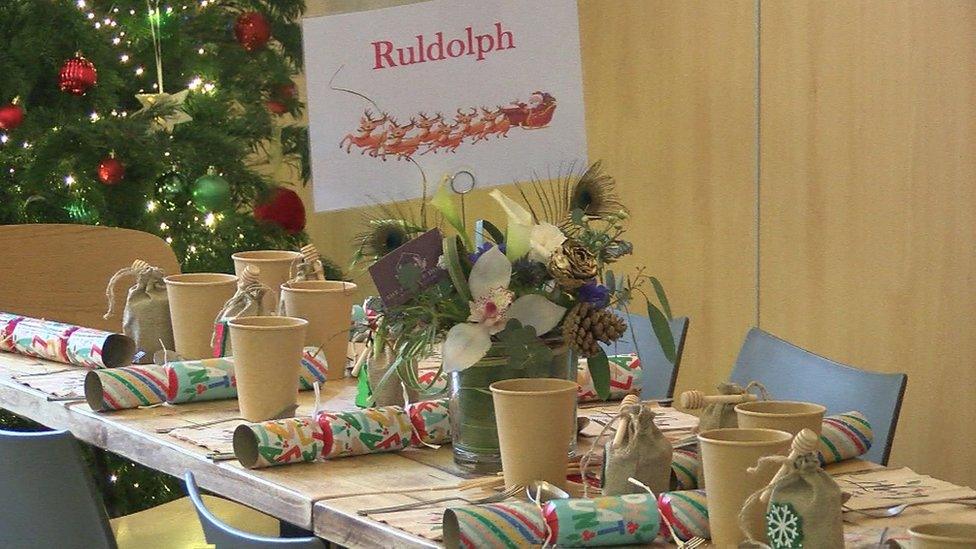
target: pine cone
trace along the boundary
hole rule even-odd
[[[594,308],[590,303],[582,302],[571,308],[564,319],[563,330],[564,339],[569,347],[578,352],[584,357],[594,356],[600,352],[600,342],[610,343],[620,338],[627,329],[625,320],[615,315],[610,310]]]

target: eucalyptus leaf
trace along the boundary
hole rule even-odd
[[[604,284],[612,294],[616,291],[616,281],[615,276],[612,270],[607,270],[604,275]]]
[[[676,358],[676,350],[673,335],[668,320],[660,309],[648,300],[647,305],[648,315],[651,322],[652,328],[666,358],[674,365]]]
[[[662,284],[656,277],[651,276],[650,280],[654,288],[656,294],[663,309],[663,311],[668,320],[672,320],[673,316],[666,293]]]
[[[597,393],[601,400],[608,400],[610,396],[610,380],[609,361],[607,356],[602,349],[598,354],[587,358],[587,364],[592,382]]]
[[[583,225],[585,221],[585,215],[582,209],[577,208],[572,210],[571,215],[571,219],[574,225]]]

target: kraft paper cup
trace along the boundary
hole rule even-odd
[[[352,309],[357,286],[350,282],[313,280],[309,281],[286,282],[280,286],[283,303],[284,314],[308,320],[309,325],[305,340],[305,346],[323,347],[328,367],[327,380],[340,379],[344,377],[349,343],[349,332],[352,322]]]
[[[258,250],[239,252],[232,254],[235,268],[235,274],[240,277],[243,273],[244,268],[250,264],[261,269],[257,279],[272,290],[265,295],[263,304],[268,312],[273,313],[277,310],[280,297],[279,286],[290,278],[290,270],[295,261],[302,255],[298,252],[283,250]]]
[[[488,387],[492,391],[502,464],[506,488],[519,483],[525,485],[536,480],[547,481],[561,488],[565,488],[568,459],[568,442],[575,430],[576,397],[578,386],[575,382],[563,379],[546,378],[505,379],[493,383]]]
[[[709,527],[713,545],[717,547],[736,547],[746,538],[739,526],[738,516],[749,496],[769,483],[779,466],[773,465],[764,466],[755,474],[748,473],[747,469],[756,465],[760,457],[787,453],[793,436],[789,432],[767,429],[732,428],[708,430],[698,435],[705,484],[708,488],[707,502]],[[762,504],[752,506],[748,522],[751,532],[765,541],[765,529],[763,521],[765,510]]]
[[[272,316],[240,317],[228,322],[234,355],[234,364],[238,393],[238,401],[242,416],[248,421],[256,422],[293,416],[297,405],[300,365],[307,321],[299,318]]]
[[[976,524],[954,523],[928,523],[914,526],[908,529],[911,539],[910,548],[915,549],[959,549],[976,547]]]
[[[755,401],[736,405],[735,409],[739,428],[758,428],[782,430],[795,435],[805,428],[812,430],[819,435],[822,429],[822,423],[826,408],[819,404],[806,402],[788,401]]]
[[[215,318],[225,304],[236,292],[237,276],[220,273],[192,273],[171,275],[164,278],[167,289],[176,352],[185,360],[194,360],[213,357],[211,342]]]

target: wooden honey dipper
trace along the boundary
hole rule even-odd
[[[243,288],[252,284],[259,282],[260,268],[253,265],[249,265],[244,268],[238,280],[238,287]]]
[[[315,278],[319,280],[325,280],[325,276],[321,261],[321,257],[314,244],[308,244],[300,248],[300,252],[305,262],[312,265]]]
[[[810,429],[804,428],[794,437],[791,446],[791,450],[787,458],[770,482],[760,495],[760,500],[765,503],[769,500],[772,491],[772,487],[776,482],[787,474],[793,466],[794,461],[801,456],[816,452],[819,448],[820,439],[818,435]]]
[[[726,395],[705,395],[702,391],[696,390],[690,390],[682,393],[679,398],[682,408],[692,410],[704,408],[707,404],[720,403],[736,404],[758,400],[759,396],[749,393]]]
[[[623,444],[624,438],[628,429],[628,419],[626,416],[622,416],[617,428],[612,444],[613,447],[618,447]],[[623,411],[626,406],[636,405],[640,405],[640,398],[634,394],[628,394],[621,400],[619,411]]]
[[[147,269],[151,267],[146,261],[139,259],[135,259],[132,264],[132,271],[141,271]]]

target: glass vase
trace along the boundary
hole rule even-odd
[[[491,383],[507,379],[549,377],[576,381],[577,361],[573,352],[563,345],[552,345],[554,355],[551,363],[529,368],[511,366],[507,356],[500,353],[497,347],[493,347],[482,360],[466,370],[451,372],[450,381],[450,412],[454,461],[462,470],[483,474],[493,474],[501,470],[501,459],[493,400],[489,387]],[[575,411],[572,441],[567,441],[567,450],[570,455],[575,453],[576,440]]]

